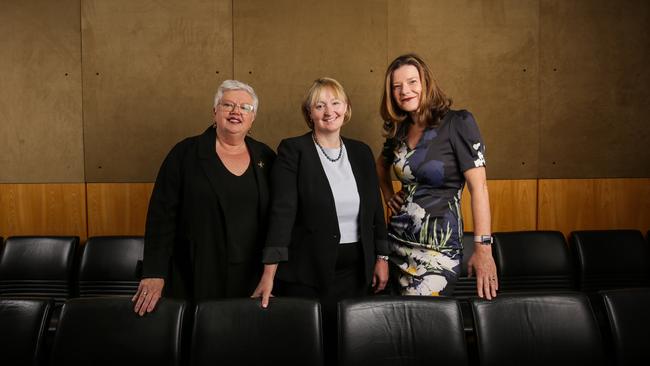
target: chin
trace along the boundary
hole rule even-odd
[[[408,113],[416,111],[418,109],[419,105],[409,104],[411,103],[400,106],[400,107],[404,112],[408,112]]]

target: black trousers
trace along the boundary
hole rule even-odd
[[[333,281],[325,287],[319,288],[298,283],[278,281],[278,294],[293,297],[304,297],[317,299],[321,305],[323,328],[323,335],[325,358],[325,366],[337,365],[337,336],[338,302],[344,299],[369,295],[369,289],[366,285],[363,270],[363,251],[360,243],[338,244],[336,268]]]

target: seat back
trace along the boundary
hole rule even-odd
[[[261,308],[260,300],[244,298],[202,302],[197,305],[192,336],[191,365],[214,365],[219,364],[228,365],[232,364],[245,365],[323,365],[321,316],[320,304],[313,300],[293,298],[272,298],[267,308]]]
[[[571,248],[577,260],[579,288],[584,291],[593,291],[620,288],[650,286],[650,249],[648,243],[644,239],[640,231],[636,230],[595,230],[591,231],[575,231],[571,233],[570,240]]]
[[[79,244],[79,237],[28,237],[11,237],[7,239],[0,255],[0,296],[23,297],[53,298],[60,303],[73,295],[73,273],[75,253]]]
[[[494,246],[493,250],[499,278],[499,292],[554,291],[568,291],[575,290],[575,270],[569,249],[562,233],[558,231],[519,231],[494,233]]]
[[[558,293],[556,294],[503,294],[492,300],[471,299],[475,322],[478,353],[481,366],[503,365],[605,365],[602,347],[602,338],[588,299],[583,293]]]
[[[0,303],[0,359],[4,365],[37,365],[41,363],[44,340],[53,300],[33,299],[19,299],[1,298]]]
[[[377,297],[345,300],[339,303],[339,365],[370,365],[374,366],[389,365],[468,365],[468,359],[459,305],[456,300],[442,297],[383,297]]]
[[[134,313],[131,298],[114,296],[102,298],[77,298],[69,300],[64,304],[55,336],[52,351],[51,364],[59,366],[90,365],[181,365],[181,333],[185,315],[185,302],[162,298],[153,312],[141,317]]]
[[[79,296],[83,297],[90,296],[124,295],[131,295],[135,293],[139,284],[144,245],[143,236],[99,236],[89,238],[83,248],[80,262],[78,279],[79,289]]]
[[[636,288],[634,289],[624,289],[603,291],[600,293],[603,298],[610,327],[614,349],[614,353],[617,365],[632,365],[647,357],[648,339],[648,334],[650,327],[650,313],[648,313],[647,308],[650,301],[650,288]]]
[[[475,296],[477,296],[476,277],[472,276],[470,279],[468,276],[467,264],[474,251],[474,247],[473,232],[464,232],[463,239],[463,254],[460,273],[456,285],[454,289],[453,296],[457,298],[465,298]]]

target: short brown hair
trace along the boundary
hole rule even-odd
[[[341,99],[346,103],[347,107],[344,117],[344,123],[346,123],[350,120],[352,112],[350,101],[342,85],[335,79],[327,77],[321,77],[323,78],[316,79],[309,89],[302,103],[301,109],[305,120],[309,128],[313,130],[314,124],[310,116],[311,107],[314,106],[320,95],[325,88],[329,88],[337,98]]]
[[[418,110],[416,112],[418,119],[426,121],[428,126],[435,127],[448,111],[452,103],[452,99],[447,96],[439,86],[428,66],[418,55],[412,53],[398,56],[389,66],[386,72],[385,79],[385,88],[380,107],[380,113],[384,121],[384,133],[385,137],[391,138],[395,137],[399,125],[409,118],[409,114],[400,109],[393,97],[392,88],[392,75],[394,71],[403,66],[410,65],[416,67],[419,73],[423,92],[420,96],[420,102]]]

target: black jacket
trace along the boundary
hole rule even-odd
[[[258,188],[259,242],[257,246],[237,246],[229,245],[226,234],[223,208],[220,204],[226,188],[218,178],[216,170],[219,163],[215,150],[216,131],[209,127],[203,134],[185,139],[176,145],[166,157],[159,171],[150,201],[147,215],[143,269],[143,277],[165,277],[165,296],[178,297],[196,300],[227,297],[228,264],[251,262],[259,263],[267,228],[268,206],[270,194],[268,182],[269,174],[276,156],[268,146],[249,137],[245,140],[250,153]]]
[[[333,280],[340,235],[334,198],[329,183],[310,133],[302,136],[286,139],[281,142],[278,148],[278,157],[271,173],[272,197],[268,233],[263,258],[264,263],[280,263],[276,275],[277,279],[319,287],[327,286]],[[359,228],[364,257],[364,271],[367,284],[371,281],[377,254],[388,255],[387,235],[382,204],[373,155],[370,148],[365,144],[359,141],[343,138],[347,153],[356,182],[360,199]]]

